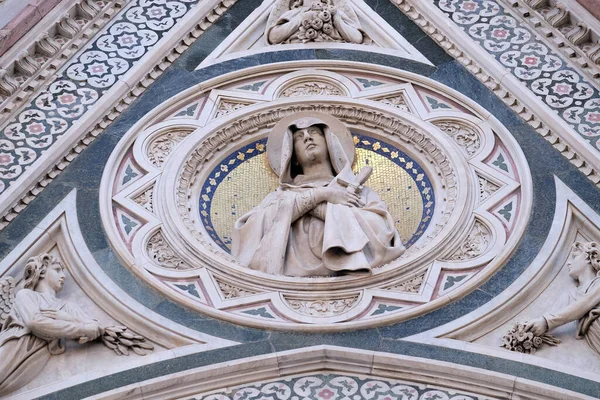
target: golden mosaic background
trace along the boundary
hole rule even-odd
[[[278,187],[278,179],[268,165],[266,153],[262,153],[243,162],[229,173],[222,182],[218,184],[211,202],[210,216],[215,232],[229,248],[231,241],[231,235],[234,223],[239,217],[259,204],[267,195]],[[380,195],[387,205],[404,244],[411,238],[418,228],[423,214],[423,202],[417,183],[405,170],[386,157],[364,148],[357,148],[353,169],[356,173],[365,165],[373,166],[373,173],[366,184]]]

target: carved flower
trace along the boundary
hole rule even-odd
[[[528,350],[532,348],[533,344],[531,340],[527,340],[523,342],[523,348],[526,350]]]
[[[522,346],[518,346],[513,350],[520,353],[524,353],[524,348]]]
[[[321,30],[321,29],[323,26],[323,20],[319,19],[320,18],[316,18],[312,20],[311,21],[311,27],[316,30]]]
[[[330,21],[332,16],[330,12],[327,10],[322,10],[318,15],[319,18],[325,23]]]
[[[323,33],[329,35],[333,33],[333,25],[329,23],[324,23],[322,29]]]
[[[307,29],[311,28],[311,20],[308,18],[306,18],[302,20],[302,26],[303,28],[309,30]]]
[[[317,31],[311,28],[306,30],[305,35],[308,40],[312,40],[316,38],[317,36]]]
[[[533,338],[533,344],[536,348],[541,346],[543,342],[541,337],[536,336],[536,337]]]

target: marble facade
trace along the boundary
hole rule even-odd
[[[49,252],[64,265],[65,286],[58,298],[76,304],[102,326],[124,326],[154,347],[152,354],[123,357],[95,343],[68,342],[65,353],[51,356],[40,373],[5,398],[169,398],[200,399],[268,398],[363,399],[584,399],[600,397],[600,355],[578,336],[577,320],[548,331],[561,343],[536,346],[537,351],[515,351],[518,345],[501,347],[510,328],[550,315],[562,304],[561,296],[578,289],[568,272],[575,242],[600,242],[600,160],[597,139],[600,135],[599,22],[576,1],[434,0],[355,0],[296,3],[270,0],[175,0],[63,1],[36,16],[37,25],[12,32],[0,58],[0,281],[21,276],[28,258]],[[330,114],[348,127],[355,148],[354,174],[368,164],[374,171],[366,184],[383,198],[407,251],[364,276],[301,277],[269,274],[245,268],[231,253],[232,223],[279,186],[265,155],[268,132],[280,121],[301,112]],[[270,41],[273,14],[282,28],[288,19],[304,27],[297,40]],[[328,40],[325,24],[336,19],[336,40]],[[513,331],[519,344],[529,340],[525,332]],[[16,21],[33,24],[23,11]],[[584,315],[597,318],[597,304]],[[4,299],[0,312],[11,312]]]

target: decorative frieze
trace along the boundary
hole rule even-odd
[[[491,90],[506,104],[512,109],[558,150],[587,177],[598,186],[600,185],[600,175],[595,167],[595,160],[584,156],[584,152],[578,152],[577,149],[582,145],[578,143],[574,144],[573,140],[568,137],[574,133],[555,132],[547,122],[547,118],[543,121],[533,110],[537,107],[529,108],[523,104],[518,96],[506,88],[506,84],[501,84],[499,79],[488,67],[484,67],[488,62],[476,61],[471,53],[467,54],[457,40],[448,36],[442,26],[438,27],[432,20],[439,20],[430,16],[426,17],[421,10],[425,4],[414,2],[410,0],[393,0],[394,4],[405,14],[416,23],[449,54],[460,62],[477,78]],[[497,11],[498,5],[493,5],[491,9]],[[427,5],[427,10],[432,11]],[[469,21],[467,18],[462,21]],[[450,30],[454,30],[453,26]]]
[[[335,316],[344,313],[355,305],[358,301],[358,295],[343,299],[327,300],[310,300],[286,299],[289,305],[292,309],[300,314],[315,317],[326,317]]]
[[[410,279],[400,283],[392,286],[386,287],[386,290],[394,291],[399,292],[412,293],[416,294],[420,292],[422,286],[425,281],[426,272],[414,277]]]
[[[191,130],[172,130],[159,135],[153,139],[148,146],[147,153],[148,160],[157,168],[161,168],[166,160],[177,144],[187,137],[191,132]]]
[[[149,258],[158,266],[162,268],[179,270],[184,269],[190,269],[191,267],[177,255],[171,246],[166,240],[161,232],[158,231],[152,235],[148,241],[147,246],[147,250]]]
[[[96,137],[106,129],[111,122],[115,119],[140,95],[147,89],[149,85],[163,73],[171,64],[226,11],[234,4],[237,0],[222,0],[215,5],[187,34],[181,41],[178,46],[174,48],[153,66],[118,102],[104,113],[104,117],[88,130],[71,148],[62,158],[57,158],[55,165],[47,172],[39,177],[36,184],[31,188],[23,190],[23,194],[11,205],[7,206],[0,218],[0,230],[13,220],[54,178],[90,144],[94,141]]]
[[[224,299],[234,299],[242,297],[250,296],[256,294],[256,292],[241,288],[221,281],[217,281],[220,290],[223,295]]]
[[[449,257],[449,260],[454,261],[460,261],[472,259],[480,256],[487,250],[491,237],[491,231],[483,224],[477,220],[468,236],[455,252]]]
[[[524,22],[537,31],[541,31],[544,36],[548,38],[547,42],[553,46],[555,50],[564,53],[582,73],[586,74],[590,79],[600,83],[600,37],[600,33],[591,29],[590,24],[586,21],[566,4],[561,2],[551,2],[547,0],[525,0],[521,1],[501,0],[501,2]]]
[[[280,97],[290,97],[313,96],[341,96],[345,93],[338,87],[332,84],[325,82],[302,82],[293,85],[283,90]]]
[[[407,112],[411,112],[411,111],[407,103],[403,94],[396,94],[398,95],[389,96],[378,99],[376,100],[378,101],[385,104],[399,109],[402,111]]]
[[[57,20],[42,33],[32,43],[18,44],[25,49],[12,59],[3,56],[0,72],[0,119],[8,119],[35,94],[37,90],[55,78],[55,72],[68,61],[70,57],[77,49],[85,47],[93,36],[116,15],[117,11],[122,8],[126,0],[79,0]]]

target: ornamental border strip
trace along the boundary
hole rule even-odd
[[[49,28],[38,34],[29,42],[25,42],[27,35],[12,46],[25,49],[10,57],[10,49],[1,59],[3,65],[0,69],[0,120],[7,121],[25,106],[38,92],[49,84],[55,77],[54,73],[69,61],[80,49],[85,47],[104,26],[111,21],[130,0],[109,0],[105,6],[97,9],[90,5],[90,0],[80,0],[56,17]],[[85,25],[79,26],[73,18],[89,18]],[[35,58],[40,54],[49,58],[40,64]],[[63,43],[56,41],[57,35],[69,39]],[[19,74],[26,79],[20,83],[17,78]],[[56,31],[52,36],[46,31]],[[44,23],[43,19],[40,24]]]
[[[52,167],[28,190],[15,202],[7,210],[0,218],[0,232],[24,210],[42,191],[48,185],[86,148],[138,97],[186,50],[230,8],[235,4],[238,0],[221,0],[206,14],[172,47],[170,51],[156,61],[155,66],[145,74],[140,77],[135,85],[131,85],[131,89],[123,94],[120,99],[115,101],[115,105],[106,110],[103,117],[76,142],[72,146],[65,154],[54,162]]]
[[[597,86],[600,85],[600,41],[594,38],[600,37],[599,32],[592,27],[580,16],[568,8],[568,5],[563,3],[552,4],[545,4],[536,0],[497,0],[505,6],[505,10],[513,15],[534,30],[542,32],[542,36],[546,38],[545,43],[554,49],[557,53],[565,56],[568,63]],[[543,4],[553,8],[544,16],[538,11]],[[591,43],[587,50],[579,47],[587,43]],[[569,30],[565,32],[560,30],[570,26]]]
[[[471,44],[479,46],[469,39],[466,45],[460,47],[432,22],[430,18],[426,17],[419,8],[415,7],[412,3],[418,3],[418,0],[390,0],[397,8],[413,21],[431,38],[451,56],[459,62],[475,77],[479,80],[502,101],[573,164],[600,189],[600,172],[594,166],[592,153],[586,156],[580,154],[580,148],[582,143],[571,143],[571,134],[566,138],[558,132],[552,130],[545,121],[529,108],[524,105],[524,101],[513,95],[504,80],[507,75],[513,76],[495,61],[492,68],[482,66],[463,48]],[[503,73],[498,80],[496,76],[499,69],[503,69]],[[512,85],[522,90],[522,85],[518,83]],[[446,24],[452,28],[460,29],[453,24]],[[539,99],[535,98],[535,103],[539,103]],[[578,141],[578,136],[573,138]],[[561,123],[565,122],[559,119]]]

